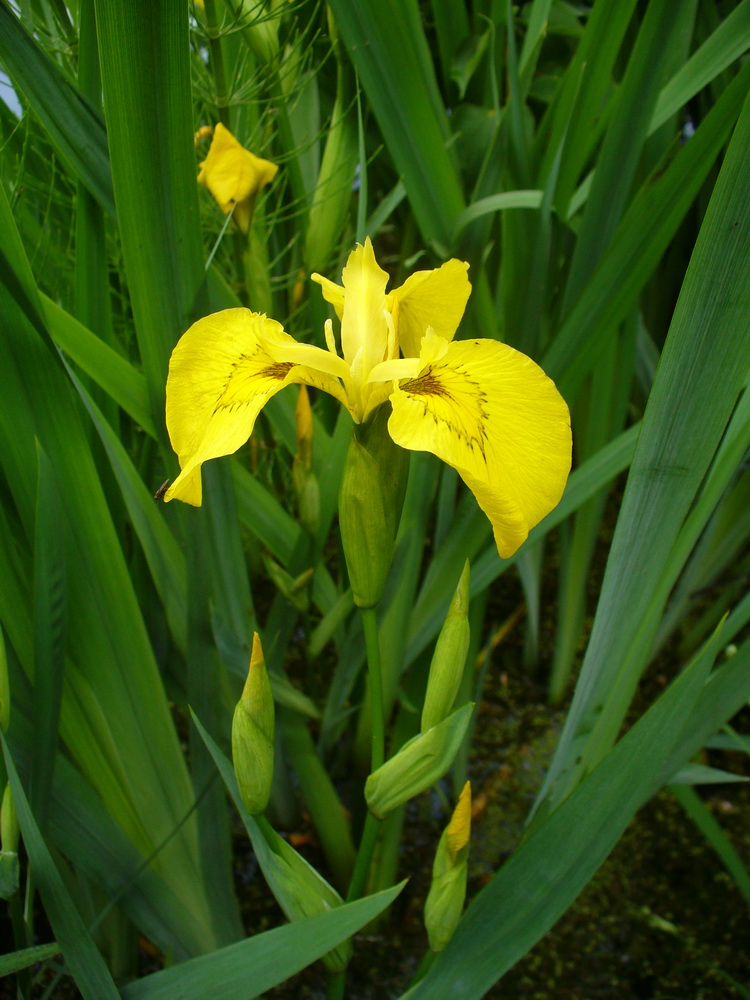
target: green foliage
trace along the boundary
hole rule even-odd
[[[271,988],[322,956],[345,967],[352,934],[387,909],[396,894],[398,841],[404,803],[469,758],[472,704],[482,698],[476,655],[503,625],[495,593],[510,594],[516,566],[528,614],[523,663],[557,703],[574,696],[525,836],[493,879],[471,902],[446,948],[405,996],[480,997],[539,940],[582,891],[642,803],[669,782],[696,825],[748,897],[748,871],[716,821],[689,786],[718,774],[691,762],[747,699],[750,397],[747,392],[750,301],[750,0],[668,2],[534,0],[524,5],[404,0],[331,0],[330,6],[230,0],[134,2],[0,1],[0,62],[21,104],[20,115],[0,101],[0,624],[4,641],[2,796],[9,780],[28,867],[13,854],[5,875],[16,948],[0,962],[27,1000],[43,995],[32,964],[72,976],[85,997],[250,996]],[[303,459],[315,516],[305,506],[292,388],[265,407],[249,446],[206,467],[202,509],[159,505],[152,497],[177,471],[163,416],[169,352],[190,323],[209,312],[244,305],[275,317],[298,340],[322,346],[328,310],[309,272],[337,279],[347,252],[367,234],[397,286],[411,272],[456,257],[469,262],[473,291],[459,337],[499,338],[533,356],[555,380],[572,411],[576,463],[562,500],[512,558],[499,560],[487,519],[454,474],[425,455],[411,454],[405,496],[390,512],[395,545],[362,544],[364,573],[378,555],[380,600],[362,632],[360,580],[349,580],[335,519],[352,422],[329,398],[314,398],[312,452]],[[261,634],[277,716],[273,784],[265,818],[246,816],[225,756],[256,630]],[[208,146],[193,133],[221,121],[247,149],[280,165],[275,179],[257,194],[247,235],[195,180]],[[245,938],[232,871],[232,817],[227,785],[269,882],[295,924]],[[418,736],[431,656],[467,559],[471,564],[471,641],[463,605],[456,663],[433,723]],[[639,682],[658,656],[671,685],[620,737]],[[311,816],[320,844],[320,873],[275,831],[297,829],[303,809]],[[135,974],[134,929],[150,941],[169,967],[120,988],[120,976]],[[33,909],[37,890],[56,941],[38,947]],[[541,653],[540,629],[555,614],[555,650]],[[374,895],[342,905],[349,884],[366,884]],[[386,823],[364,820],[364,788]],[[738,650],[712,669],[721,642]],[[107,942],[112,910],[124,926]]]

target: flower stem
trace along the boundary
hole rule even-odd
[[[376,612],[374,608],[362,608],[361,612],[365,638],[368,664],[371,726],[371,772],[375,771],[385,762],[385,739],[384,708],[380,651]],[[356,899],[362,895],[380,830],[381,821],[368,811],[363,830],[352,878],[347,896],[347,902]]]
[[[205,25],[209,43],[210,57],[216,91],[216,101],[219,118],[223,125],[231,131],[230,120],[222,46],[214,0],[204,0]]]
[[[381,661],[376,613],[374,608],[362,608],[361,612],[365,636],[368,664],[371,723],[371,771],[375,771],[384,763],[385,755],[384,706]]]
[[[368,811],[366,817],[353,874],[346,899],[347,903],[361,897],[365,886],[368,873],[380,830],[381,821]]]
[[[343,1000],[345,985],[345,972],[329,972],[327,977],[326,1000]]]

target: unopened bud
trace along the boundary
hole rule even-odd
[[[309,472],[312,466],[313,418],[306,385],[301,385],[296,406],[295,413],[297,452],[305,469]]]
[[[425,907],[425,921],[431,949],[436,952],[443,950],[452,936],[460,919],[465,901],[471,818],[471,796],[470,783],[466,782],[450,822],[440,838],[433,866],[433,876]]]
[[[462,679],[470,638],[470,629],[468,617],[469,599],[469,564],[467,560],[436,644],[435,651],[431,663],[421,722],[421,731],[425,732],[448,716],[451,710]]]
[[[409,454],[394,443],[387,430],[388,406],[379,407],[372,419],[365,424],[355,427],[345,462],[339,494],[339,520],[341,535],[354,601],[360,607],[374,607],[380,600],[391,565],[408,474]]]
[[[435,784],[450,768],[460,747],[470,722],[474,704],[468,703],[428,730],[409,741],[389,760],[368,777],[365,787],[365,796],[370,811],[380,818]]]
[[[274,735],[275,721],[273,697],[259,637],[255,632],[248,674],[240,700],[235,709],[232,726],[232,753],[234,768],[243,802],[250,815],[257,815],[264,812],[270,796],[274,761]]]

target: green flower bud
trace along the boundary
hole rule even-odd
[[[420,728],[423,733],[440,722],[449,715],[461,682],[470,640],[470,628],[468,619],[469,597],[469,564],[467,560],[436,644],[435,651],[431,663]]]
[[[391,564],[408,475],[409,455],[392,441],[387,429],[389,407],[383,404],[368,423],[355,427],[345,462],[339,494],[339,520],[341,535],[354,601],[360,607],[374,607],[380,600]]]
[[[433,865],[433,877],[425,907],[425,921],[431,949],[436,952],[443,950],[452,936],[459,921],[465,902],[471,816],[471,796],[470,783],[466,782],[449,824],[440,839]]]
[[[234,768],[243,802],[250,815],[257,815],[264,812],[270,795],[274,760],[274,731],[275,721],[273,697],[259,637],[255,632],[248,674],[240,700],[235,709],[232,726],[232,753]]]
[[[448,771],[459,749],[469,724],[474,706],[472,702],[468,703],[455,711],[440,723],[410,740],[389,760],[368,777],[365,787],[365,795],[369,809],[376,816],[380,818],[433,785]]]

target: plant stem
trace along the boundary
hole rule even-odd
[[[214,0],[205,0],[204,6],[206,35],[208,35],[211,64],[216,91],[216,101],[219,118],[223,125],[230,130],[230,116],[222,47]]]
[[[340,972],[329,972],[327,976],[326,993],[326,1000],[343,1000],[345,987],[345,971]]]
[[[375,771],[384,763],[385,755],[384,709],[382,675],[380,652],[376,613],[374,608],[362,608],[361,612],[366,644],[369,679],[371,722],[371,771]]]
[[[375,772],[385,761],[385,732],[381,661],[376,612],[374,608],[362,608],[361,613],[365,637],[368,665],[371,721],[371,772]],[[347,897],[347,901],[359,898],[364,889],[370,865],[379,834],[381,821],[368,811],[363,830],[354,870]]]
[[[366,817],[353,874],[346,899],[347,902],[360,898],[364,889],[368,872],[380,830],[381,820],[368,811]]]

